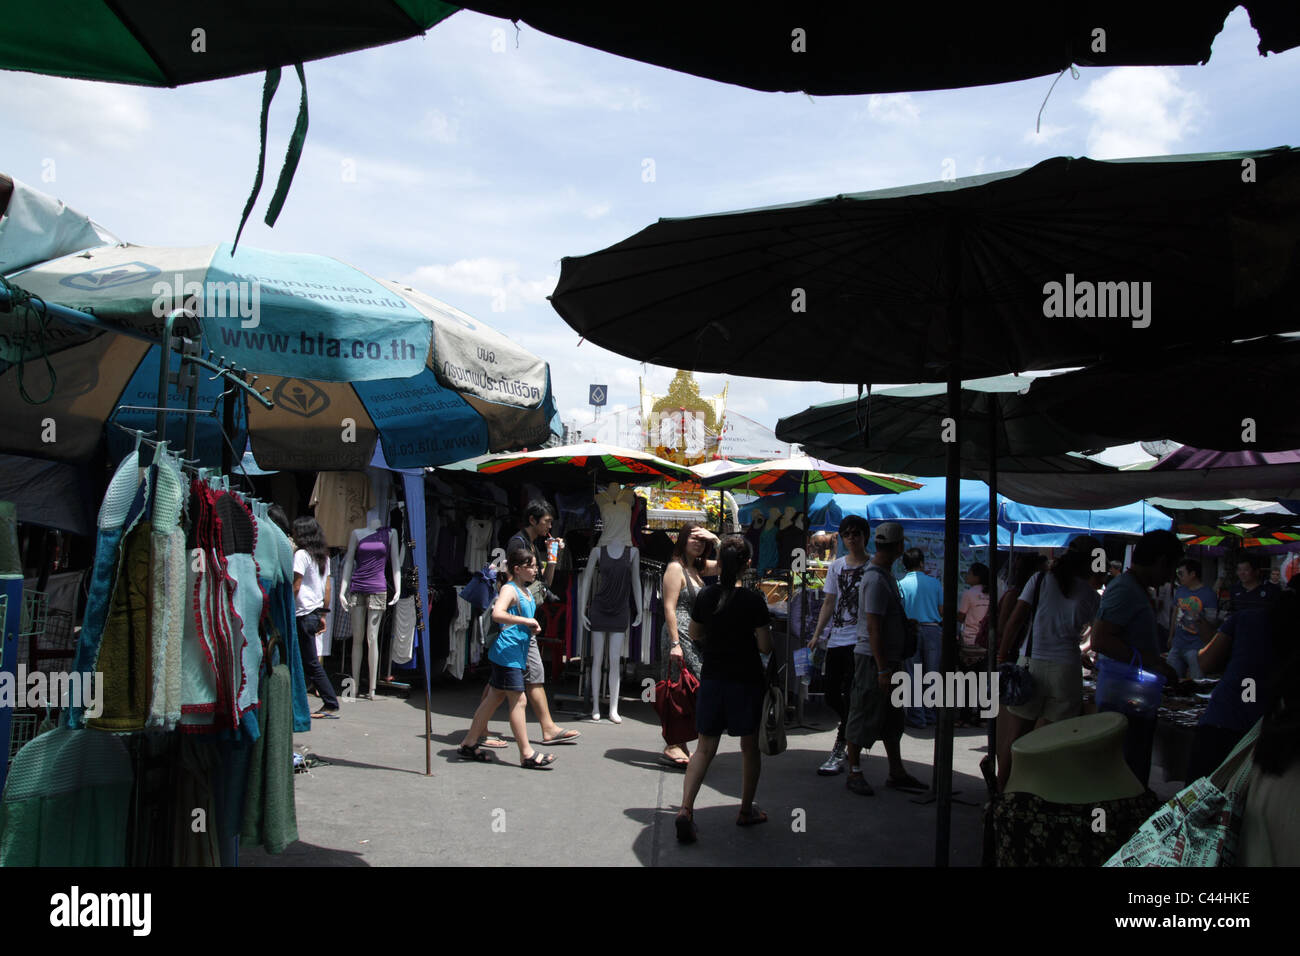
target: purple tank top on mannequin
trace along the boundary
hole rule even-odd
[[[386,568],[388,564],[388,548],[389,528],[379,528],[359,542],[356,549],[351,585],[351,591],[359,593],[387,593]]]

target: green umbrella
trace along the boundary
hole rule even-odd
[[[368,0],[364,3],[330,2],[303,3],[299,0],[260,0],[256,3],[165,3],[136,0],[108,3],[97,0],[43,0],[39,3],[8,4],[0,37],[0,68],[143,86],[171,87],[288,66],[418,36],[458,10],[457,6],[437,0]]]

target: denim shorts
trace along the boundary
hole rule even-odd
[[[699,734],[709,736],[720,736],[725,732],[734,737],[747,736],[757,733],[762,714],[765,686],[761,683],[751,683],[706,678],[701,680],[696,702],[696,727]]]
[[[505,667],[489,660],[491,669],[489,683],[493,688],[506,691],[515,691],[520,692],[524,691],[524,672],[521,668]]]

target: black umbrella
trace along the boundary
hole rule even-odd
[[[835,94],[923,90],[985,85],[1057,73],[1072,65],[1188,65],[1208,61],[1212,42],[1235,4],[1221,0],[1186,0],[1180,3],[1127,3],[1114,0],[1079,0],[1070,4],[1006,3],[945,7],[939,16],[929,6],[902,4],[792,4],[770,0],[696,4],[683,16],[669,15],[659,6],[609,3],[605,0],[465,0],[463,7],[526,23],[549,34],[640,61],[759,90]],[[1245,4],[1260,39],[1260,53],[1278,52],[1300,44],[1300,13],[1287,0],[1256,0]]]
[[[1116,439],[1112,444],[1161,438],[1200,448],[1268,452],[1300,448],[1300,418],[1290,397],[1300,376],[1300,337],[1269,336],[1255,340],[1208,348],[1194,345],[1154,355],[1124,356],[1105,364],[1058,376],[1035,378],[1023,400],[1061,432],[1095,433],[1103,429]]]
[[[1284,148],[1270,151],[1103,162],[1059,158],[1022,171],[730,214],[662,221],[612,248],[565,261],[552,304],[571,326],[598,344],[632,358],[683,368],[767,377],[849,382],[945,381],[954,440],[946,443],[947,496],[955,504],[961,467],[961,379],[1088,364],[1116,355],[1195,345],[1211,350],[1218,342],[1295,329],[1294,304],[1300,284],[1300,153]],[[945,708],[940,722],[938,864],[948,861],[953,715]],[[945,537],[944,671],[955,666],[957,524],[949,520]]]
[[[776,431],[780,440],[818,449],[818,456],[837,463],[874,468],[888,461],[889,471],[915,475],[941,474],[946,461],[946,446],[955,429],[946,423],[949,416],[944,386],[927,384],[897,388],[817,405],[778,421]],[[1065,452],[1099,449],[1131,440],[1114,441],[1097,426],[1110,423],[1100,415],[1083,431],[1072,430],[1041,414],[1038,404],[1025,394],[1032,380],[1022,377],[1005,376],[962,383],[961,418],[968,427],[959,446],[966,471],[996,455],[999,470],[1056,471],[1071,473],[1107,473],[1114,469]],[[988,423],[995,414],[994,446],[990,448]]]
[[[564,259],[552,304],[570,325],[592,342],[638,360],[698,371],[856,383],[948,381],[959,360],[962,378],[1088,365],[1113,356],[1148,354],[1183,344],[1211,351],[1221,342],[1293,330],[1300,282],[1300,150],[1284,149],[1118,161],[1056,158],[1024,170],[725,214],[662,220],[602,252]]]

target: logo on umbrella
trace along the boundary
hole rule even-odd
[[[149,280],[161,273],[159,268],[137,261],[128,263],[105,266],[61,278],[58,284],[80,290],[97,291]]]
[[[329,407],[330,399],[322,389],[310,382],[292,378],[282,379],[273,392],[272,399],[276,405],[288,411],[306,418],[314,417]]]

